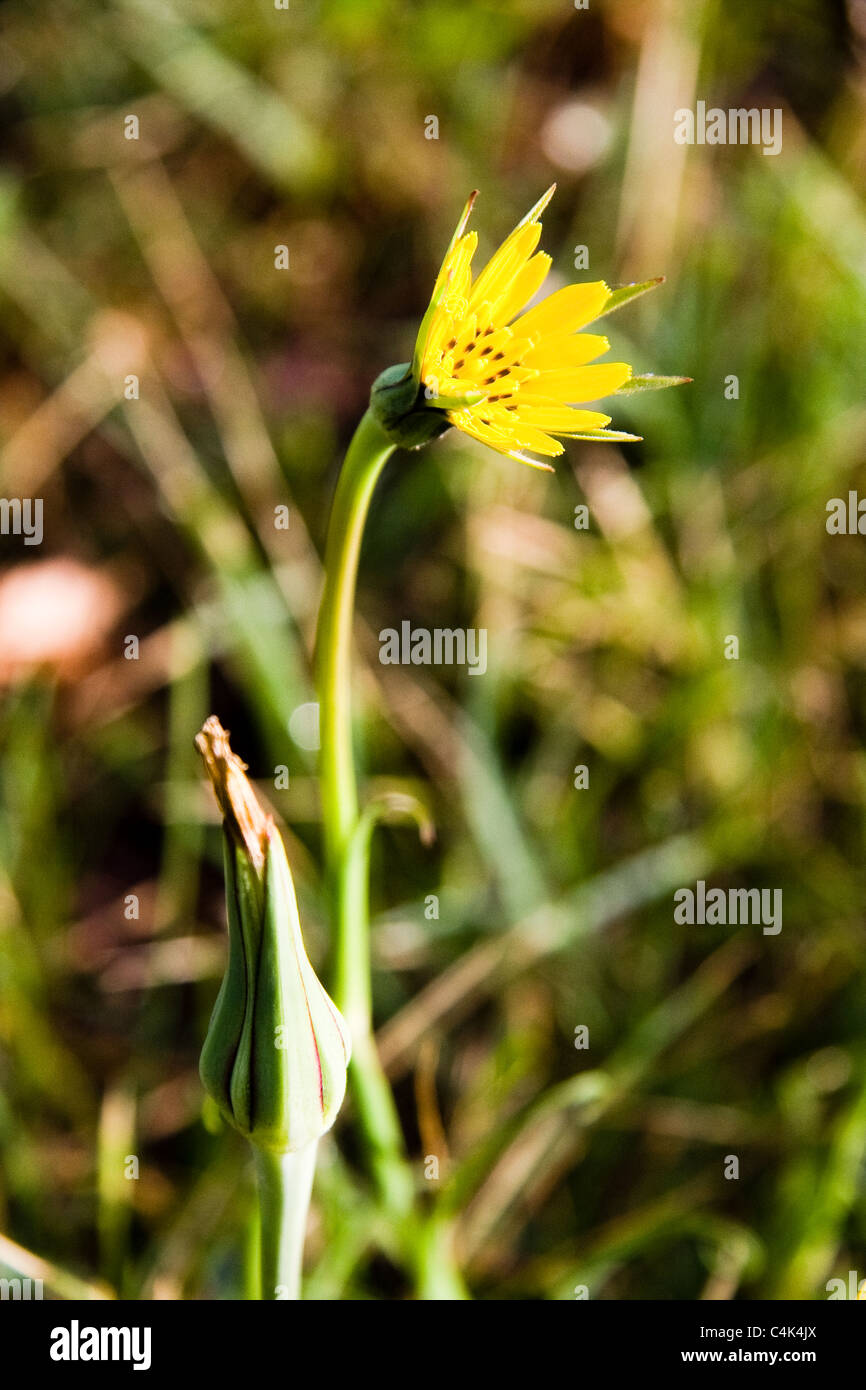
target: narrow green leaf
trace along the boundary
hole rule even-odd
[[[370,836],[377,825],[396,824],[412,820],[416,824],[421,842],[425,846],[431,845],[436,839],[435,826],[428,808],[414,796],[402,792],[386,791],[373,798],[368,802],[359,818],[353,837]]]

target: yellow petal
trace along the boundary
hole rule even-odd
[[[429,351],[431,332],[435,319],[440,310],[440,301],[444,294],[458,258],[468,246],[470,261],[478,239],[474,232],[464,237],[464,232],[477,194],[476,190],[470,195],[451,240],[435,283],[431,299],[419,326],[412,361],[412,373],[416,380],[420,380],[423,370],[423,363]]]
[[[498,354],[498,362],[500,366],[506,358],[510,360],[513,356],[510,347],[514,340],[514,335],[508,327],[489,327],[484,331],[482,347],[484,356],[489,359]]]
[[[522,269],[537,246],[541,233],[541,226],[538,222],[516,229],[499,248],[479,275],[473,285],[470,303],[471,309],[478,309],[486,300],[493,304],[505,293],[516,274]]]
[[[508,433],[514,446],[533,450],[538,453],[550,457],[556,457],[563,453],[563,446],[560,441],[553,438],[542,430],[524,423],[520,423],[504,433]]]
[[[518,409],[516,414],[519,421],[556,434],[566,434],[570,432],[602,428],[610,423],[611,417],[601,413],[574,409],[558,404],[541,404],[525,403],[519,400]]]
[[[513,324],[515,332],[523,336],[543,337],[549,333],[562,334],[573,332],[587,324],[597,317],[610,295],[610,291],[604,282],[589,282],[581,284],[569,285],[553,293]]]
[[[600,399],[616,390],[631,377],[632,368],[626,363],[605,363],[573,369],[541,372],[534,384],[534,389],[541,393],[573,404]]]
[[[538,291],[546,278],[553,260],[547,253],[537,253],[516,275],[507,291],[495,306],[495,316],[497,321],[506,324],[529,302]]]
[[[527,389],[538,389],[538,381],[539,373],[532,369],[520,367],[509,367],[502,373],[493,374],[488,372],[479,375],[477,379],[489,394],[500,396],[509,396],[516,391],[522,388],[524,383],[532,383]],[[550,399],[550,394],[545,392],[543,396],[544,401]]]
[[[505,240],[476,280],[476,292],[471,306],[476,309],[486,301],[492,302],[507,287],[509,279],[517,273],[536,247],[541,231],[539,220],[556,189],[555,182],[521,220]]]
[[[465,238],[464,234],[478,191],[474,190],[465,205],[446,252],[436,280],[430,302],[435,303],[437,298],[437,292],[441,290],[448,273],[450,263],[456,249]],[[475,232],[469,235],[475,237]]]
[[[492,350],[485,345],[484,354],[488,361],[490,373],[521,366],[526,355],[531,345],[531,339],[514,337],[509,330],[505,330],[510,335],[504,344],[497,350]],[[488,342],[492,343],[496,340],[492,338]]]
[[[461,239],[454,251],[442,298],[442,307],[454,306],[460,301],[467,301],[471,283],[471,263],[477,244],[477,235],[473,232]]]
[[[548,457],[556,457],[564,451],[561,443],[542,432],[524,424],[515,427],[505,411],[501,414],[505,416],[505,424],[500,426],[500,416],[491,415],[490,419],[480,419],[474,409],[449,413],[449,419],[457,428],[507,456],[516,458],[536,468],[550,471],[550,466],[538,460],[526,456],[517,451],[527,448]]]
[[[609,350],[609,340],[603,335],[575,334],[573,335],[558,335],[545,339],[527,352],[524,358],[526,364],[541,369],[563,370],[582,366]]]
[[[510,435],[493,425],[486,419],[481,419],[476,412],[477,407],[448,412],[448,418],[450,422],[462,431],[499,450],[505,452],[513,445]]]
[[[477,325],[477,318],[475,314],[471,313],[455,326],[455,342],[452,349],[450,341],[447,345],[447,349],[455,359],[455,371],[459,372],[465,363],[467,355],[472,356],[478,351],[478,340],[476,335]]]
[[[471,233],[455,245],[447,261],[447,272],[440,290],[440,298],[428,324],[421,362],[421,377],[430,368],[432,356],[442,349],[444,342],[452,335],[454,322],[465,317],[471,276],[470,263],[478,241],[475,233]]]

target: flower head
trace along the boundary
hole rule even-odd
[[[418,333],[411,367],[389,369],[376,383],[373,400],[385,429],[406,430],[405,443],[419,443],[452,425],[502,453],[543,469],[551,466],[542,460],[563,453],[561,438],[615,441],[636,440],[638,436],[608,429],[611,416],[582,406],[623,390],[649,389],[685,382],[687,378],[635,376],[627,363],[596,361],[610,349],[607,337],[579,331],[630,299],[662,282],[658,279],[612,291],[601,281],[568,285],[526,309],[543,284],[552,263],[550,255],[536,251],[541,233],[540,217],[556,189],[554,184],[517,226],[473,280],[471,267],[478,236],[466,230],[476,193],[469,198],[446,253]],[[438,424],[422,424],[422,411],[439,411]]]

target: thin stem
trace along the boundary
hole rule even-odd
[[[353,1046],[350,1082],[357,1107],[360,1126],[380,1193],[393,1214],[408,1214],[412,1199],[412,1179],[404,1157],[402,1136],[390,1086],[380,1064],[374,1040],[371,1009],[368,901],[368,845],[355,835],[359,820],[358,797],[353,755],[351,705],[351,657],[354,602],[363,531],[375,485],[394,446],[368,410],[353,437],[339,479],[330,520],[326,553],[326,577],[320,612],[317,645],[317,678],[320,708],[321,754],[320,769],[323,827],[327,871],[335,918],[336,954],[335,1000],[348,1024]]]
[[[254,1146],[260,1206],[261,1299],[300,1300],[301,1276],[306,1226],[316,1161],[317,1140],[295,1153],[280,1154]]]
[[[383,467],[395,448],[368,410],[362,419],[351,442],[339,478],[329,523],[325,567],[326,575],[320,610],[317,640],[317,676],[320,701],[321,758],[320,768],[323,824],[327,862],[334,867],[343,855],[357,820],[358,802],[352,750],[351,699],[351,650],[355,592],[362,537],[372,495]]]
[[[417,1253],[418,1298],[424,1301],[460,1301],[469,1299],[470,1295],[458,1267],[454,1251],[454,1222],[452,1218],[434,1210],[420,1228]]]
[[[360,815],[342,860],[338,889],[344,907],[342,918],[346,927],[338,953],[337,996],[344,1015],[350,1022],[353,1049],[350,1077],[373,1173],[387,1208],[396,1215],[408,1216],[412,1205],[414,1184],[405,1157],[403,1136],[391,1088],[381,1066],[373,1032],[369,916],[370,843],[375,817]]]

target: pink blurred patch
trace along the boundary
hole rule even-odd
[[[43,667],[65,678],[79,675],[101,651],[108,634],[125,607],[125,595],[115,580],[103,572],[66,556],[16,566],[0,577],[0,684],[13,684]]]

